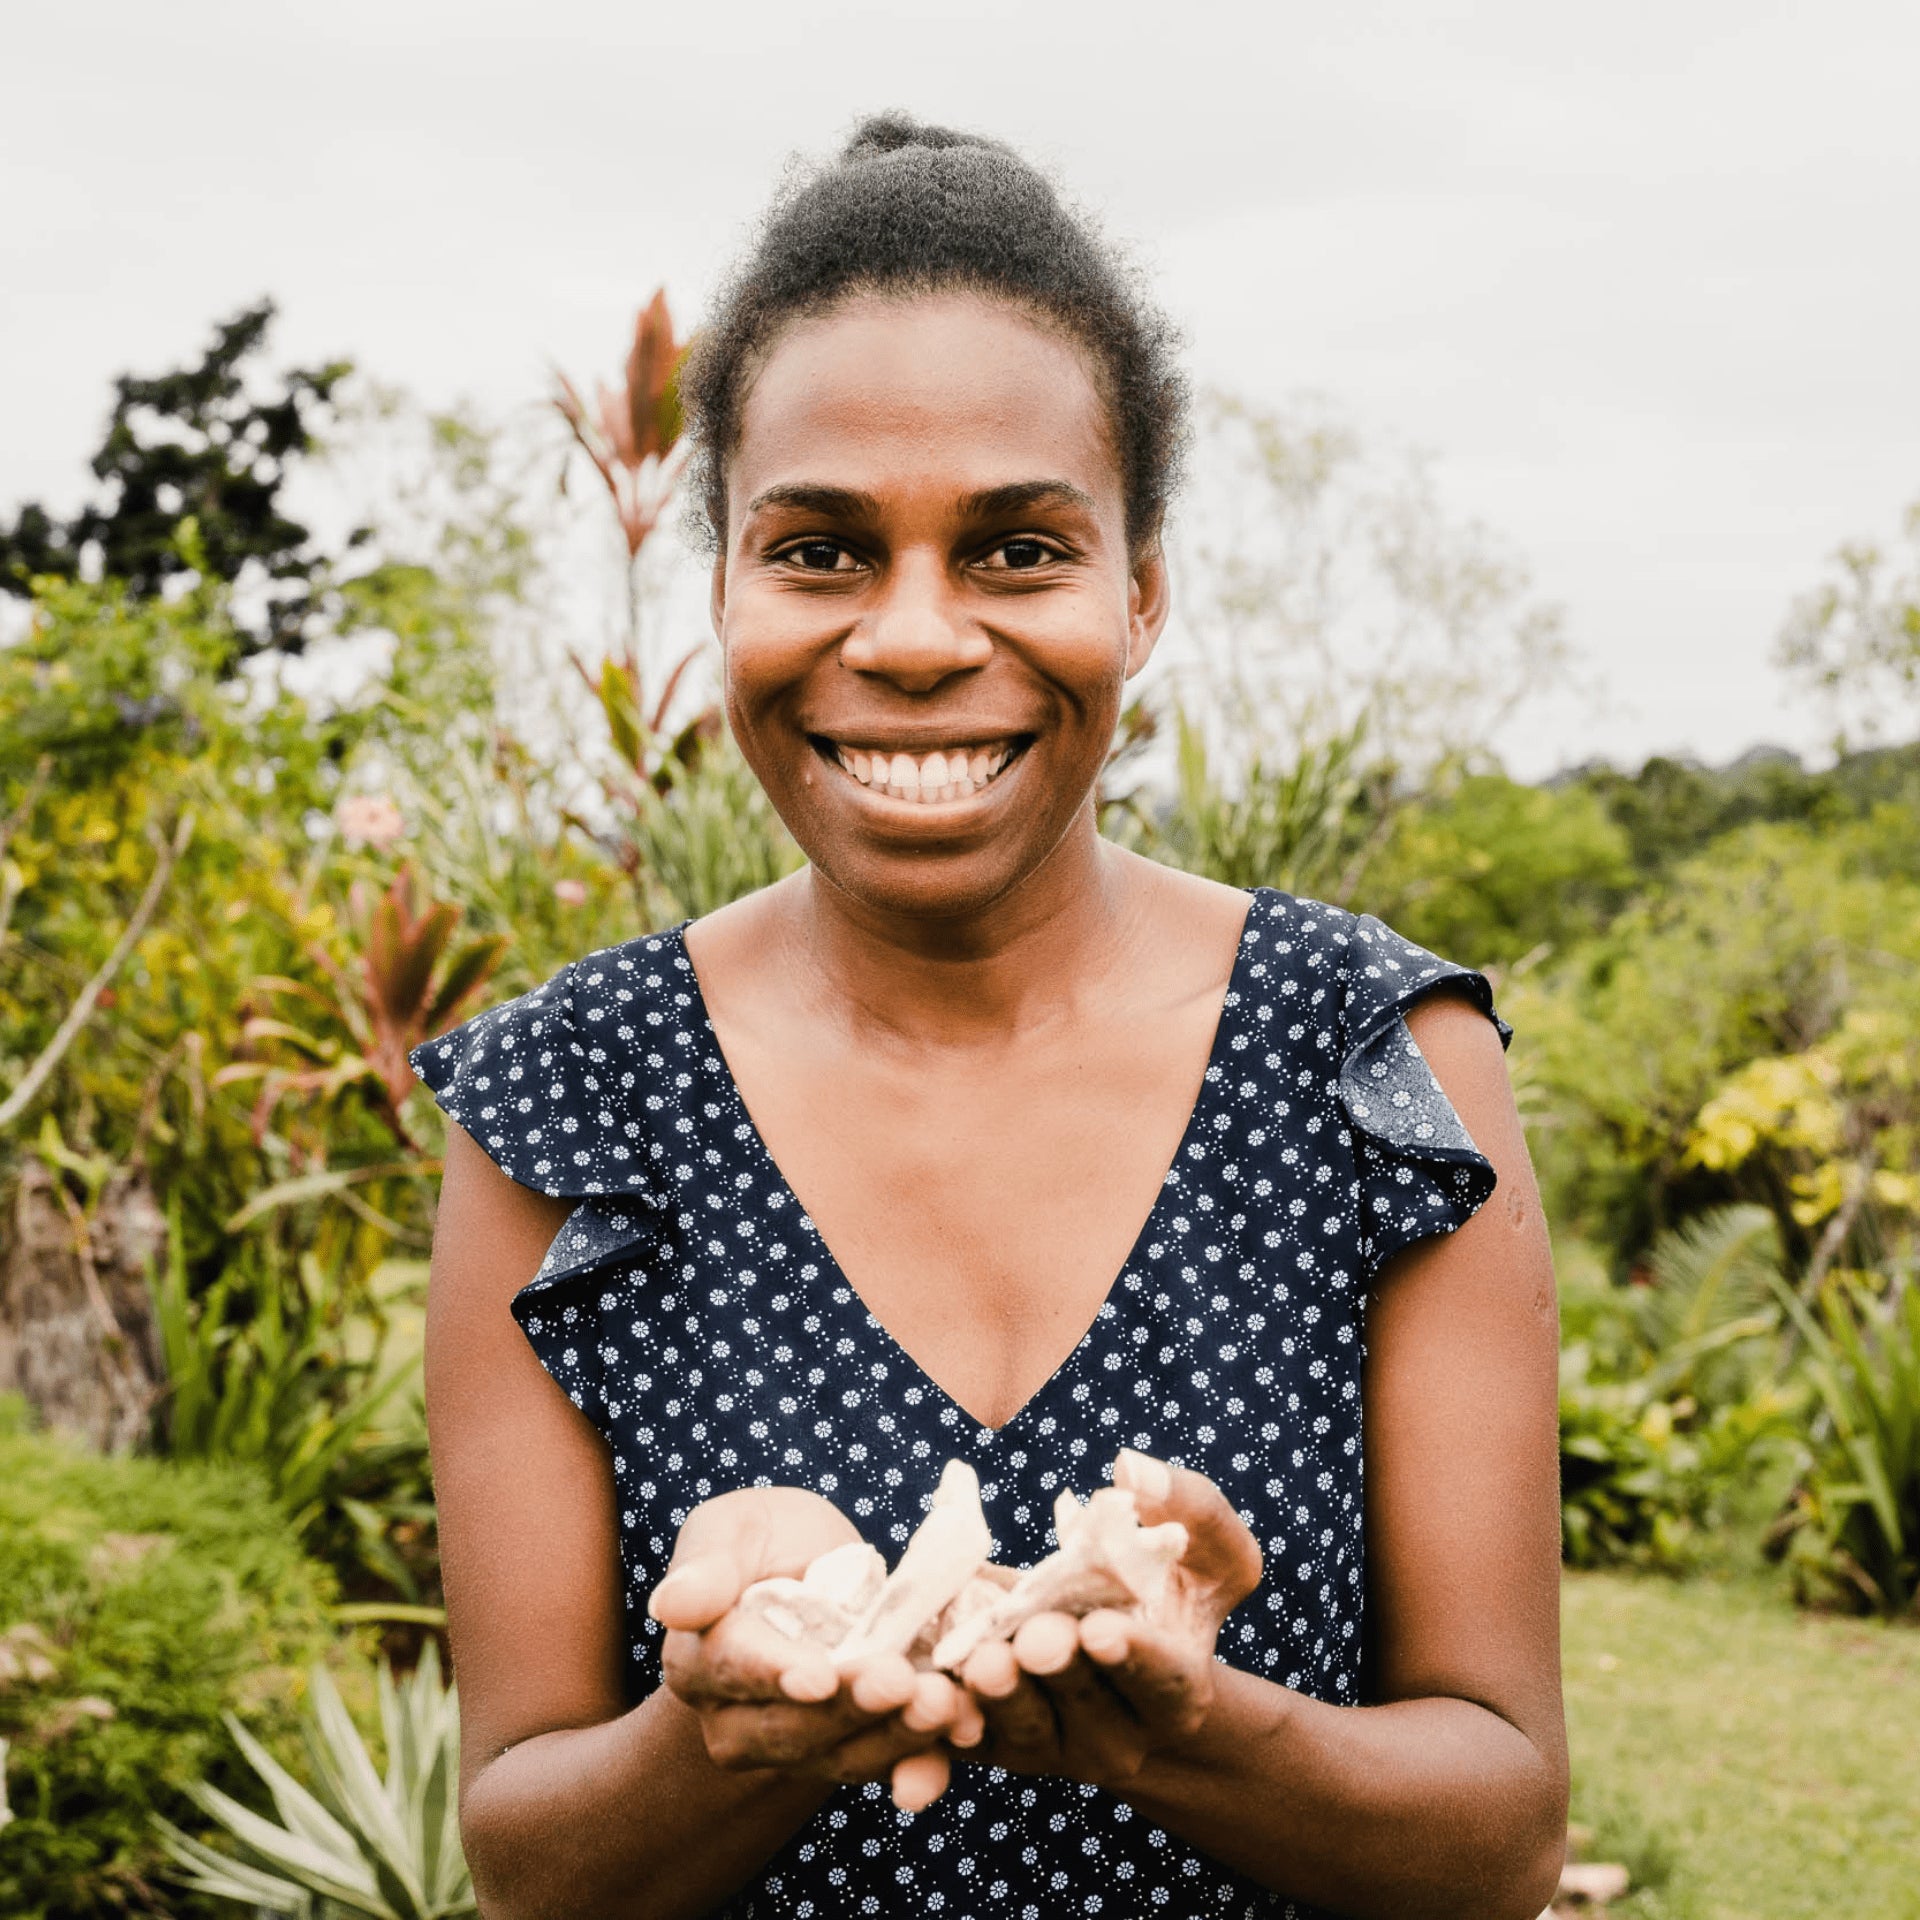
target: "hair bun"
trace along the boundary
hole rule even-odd
[[[842,159],[853,160],[887,154],[909,148],[944,149],[985,146],[989,143],[974,135],[950,128],[922,123],[903,113],[894,112],[870,116],[859,123],[843,151]]]

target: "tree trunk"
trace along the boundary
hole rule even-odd
[[[166,1223],[143,1173],[122,1170],[110,1179],[90,1217],[82,1213],[43,1165],[29,1158],[20,1175],[10,1222],[0,1216],[0,1393],[21,1393],[44,1427],[72,1435],[99,1452],[125,1452],[146,1441],[165,1377],[146,1273],[164,1254]]]

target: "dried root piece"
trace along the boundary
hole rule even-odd
[[[993,1547],[974,1470],[963,1462],[949,1461],[926,1515],[890,1576],[877,1549],[854,1541],[818,1557],[800,1580],[777,1578],[755,1582],[740,1596],[740,1610],[763,1620],[786,1638],[831,1652],[840,1664],[849,1665],[877,1653],[904,1652],[929,1665],[933,1641],[945,1630],[952,1605],[971,1585],[983,1585],[986,1595],[969,1603],[979,1609],[1002,1597],[1002,1584],[975,1581]]]
[[[802,1579],[772,1578],[753,1583],[742,1595],[739,1604],[743,1613],[761,1618],[787,1638],[830,1649],[839,1645],[880,1592],[886,1579],[885,1561],[876,1549],[863,1542],[850,1542],[816,1558],[808,1567]]]
[[[976,1617],[988,1613],[1001,1602],[1021,1577],[1018,1570],[988,1563],[982,1566],[938,1615],[925,1624],[908,1650],[908,1658],[917,1669],[933,1668],[935,1650],[945,1637]]]
[[[1187,1530],[1176,1521],[1142,1529],[1132,1492],[1111,1487],[1096,1491],[1084,1507],[1071,1492],[1062,1492],[1055,1504],[1055,1526],[1060,1548],[1025,1573],[998,1602],[955,1621],[933,1648],[933,1664],[951,1670],[962,1665],[977,1647],[991,1640],[1011,1638],[1023,1622],[1043,1612],[1063,1612],[1078,1617],[1102,1607],[1135,1609],[1151,1607],[1161,1597],[1171,1570],[1186,1550]]]
[[[1152,1609],[1188,1545],[1187,1531],[1178,1522],[1142,1527],[1133,1490],[1116,1485],[1097,1490],[1084,1504],[1069,1491],[1058,1495],[1054,1511],[1058,1549],[1023,1574],[990,1564],[992,1542],[974,1469],[955,1459],[947,1464],[925,1518],[890,1575],[879,1552],[862,1542],[851,1542],[814,1560],[802,1579],[766,1579],[746,1589],[739,1606],[790,1639],[827,1651],[842,1668],[879,1653],[905,1653],[915,1666],[957,1670],[982,1643],[1010,1638],[1028,1618],[1055,1611],[1079,1617],[1100,1608]]]
[[[907,1652],[926,1628],[933,1624],[987,1562],[992,1550],[992,1537],[982,1508],[977,1473],[965,1463],[954,1459],[947,1464],[925,1519],[909,1540],[898,1565],[847,1636],[835,1649],[836,1663],[844,1666],[878,1653]]]

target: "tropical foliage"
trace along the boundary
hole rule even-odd
[[[16,1402],[0,1440],[0,1731],[11,1820],[0,1837],[0,1911],[19,1920],[72,1920],[161,1910],[156,1878],[163,1859],[150,1813],[195,1816],[182,1784],[206,1776],[225,1790],[239,1790],[242,1775],[227,1757],[221,1714],[243,1713],[269,1745],[285,1751],[292,1728],[290,1701],[303,1671],[326,1652],[334,1636],[332,1578],[304,1556],[263,1487],[245,1468],[91,1457],[51,1438],[25,1433]]]
[[[685,345],[659,295],[641,311],[618,382],[561,386],[534,430],[419,416],[332,368],[265,376],[266,309],[228,324],[202,366],[124,389],[101,501],[70,524],[25,509],[0,544],[15,625],[0,651],[0,1197],[50,1192],[79,1290],[136,1201],[166,1225],[102,1351],[146,1354],[154,1387],[135,1421],[152,1461],[85,1462],[42,1439],[0,1439],[1,1908],[47,1918],[237,1900],[263,1911],[407,1916],[471,1911],[450,1813],[454,1700],[437,1678],[438,1564],[418,1356],[444,1124],[406,1067],[415,1045],[593,948],[725,904],[799,861],[721,722],[712,663],[659,585],[682,456],[674,379]],[[1278,885],[1380,914],[1417,940],[1489,970],[1517,1034],[1510,1060],[1563,1261],[1562,1534],[1568,1561],[1684,1570],[1768,1545],[1804,1602],[1914,1616],[1920,1568],[1920,746],[1882,743],[1815,769],[1775,752],[1717,771],[1670,760],[1519,783],[1491,752],[1494,724],[1552,673],[1558,630],[1518,569],[1475,531],[1447,521],[1419,464],[1379,456],[1322,409],[1273,416],[1221,404],[1201,445],[1200,484],[1228,507],[1182,557],[1195,583],[1196,651],[1131,707],[1102,789],[1105,830],[1160,859],[1240,885]],[[1906,563],[1861,548],[1794,615],[1786,654],[1826,692],[1909,686]],[[301,1679],[341,1619],[375,1624],[411,1679],[378,1682],[386,1772],[377,1772],[326,1675]],[[279,498],[282,473],[323,456],[349,474],[358,447],[381,476],[331,550]],[[158,1810],[183,1886],[154,1891]],[[571,591],[583,552],[611,583],[591,608]],[[289,1743],[297,1699],[308,1703],[304,1760]],[[278,433],[270,472],[242,448]]]
[[[217,1851],[162,1818],[158,1825],[186,1884],[205,1895],[304,1920],[315,1910],[367,1920],[452,1920],[477,1911],[458,1828],[458,1709],[454,1689],[442,1685],[437,1652],[429,1641],[413,1674],[397,1684],[384,1662],[378,1673],[379,1712],[387,1763],[381,1776],[324,1666],[312,1670],[303,1729],[314,1789],[305,1788],[236,1718],[227,1717],[232,1737],[269,1793],[279,1819],[271,1822],[216,1787],[202,1783],[188,1788],[194,1800],[236,1843],[237,1855]]]

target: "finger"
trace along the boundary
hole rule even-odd
[[[1170,1464],[1131,1448],[1122,1448],[1116,1457],[1112,1472],[1112,1482],[1115,1487],[1133,1493],[1145,1519],[1148,1507],[1157,1508],[1164,1505],[1172,1494],[1175,1470]]]
[[[763,1576],[769,1532],[766,1504],[749,1489],[715,1497],[693,1508],[680,1528],[667,1572],[648,1597],[648,1611],[662,1626],[694,1632],[714,1624],[733,1606],[750,1581]]]
[[[724,1769],[805,1766],[838,1749],[865,1721],[845,1702],[833,1707],[743,1704],[712,1707],[702,1715],[702,1732],[711,1760]]]
[[[969,1691],[983,1700],[999,1700],[1010,1696],[1020,1684],[1021,1671],[1010,1644],[1003,1641],[988,1641],[979,1646],[963,1665],[960,1677]]]
[[[1094,1627],[1094,1643],[1101,1651],[1088,1650],[1108,1685],[1147,1727],[1182,1733],[1192,1732],[1204,1717],[1211,1698],[1211,1660],[1196,1660],[1192,1647],[1133,1616],[1109,1615],[1119,1628],[1117,1633],[1104,1624]],[[1103,1658],[1120,1640],[1125,1642],[1117,1659]],[[1091,1614],[1082,1624],[1083,1638],[1089,1623],[1098,1617]]]
[[[1012,1641],[1013,1651],[1020,1667],[1027,1673],[1043,1677],[1059,1674],[1068,1667],[1079,1650],[1078,1622],[1071,1616],[1056,1611],[1036,1615],[1021,1624]]]
[[[681,1698],[696,1706],[709,1702],[770,1701],[778,1699],[827,1700],[839,1691],[839,1675],[824,1654],[784,1638],[763,1621],[730,1612],[717,1625],[697,1634],[675,1629],[665,1636],[662,1652],[664,1678]]]
[[[842,1677],[829,1658],[823,1653],[809,1650],[804,1652],[781,1671],[778,1682],[780,1690],[788,1699],[801,1703],[818,1704],[832,1699],[840,1690]]]
[[[1090,1660],[1103,1667],[1118,1666],[1127,1659],[1132,1649],[1132,1624],[1129,1616],[1114,1609],[1098,1609],[1083,1617],[1078,1625],[1081,1649]]]
[[[912,1695],[900,1713],[901,1724],[910,1731],[922,1733],[944,1732],[951,1724],[960,1694],[947,1675],[937,1672],[923,1672],[915,1675]]]
[[[1138,1723],[1123,1698],[1109,1685],[1105,1672],[1080,1656],[1078,1648],[1066,1664],[1037,1679],[1040,1687],[1052,1703],[1064,1730],[1079,1742],[1098,1742],[1106,1733],[1137,1727]]]
[[[951,1765],[946,1755],[937,1748],[901,1759],[892,1769],[891,1788],[894,1805],[903,1811],[918,1812],[931,1805],[946,1789],[951,1777]]]
[[[939,1744],[934,1736],[905,1730],[896,1714],[877,1722],[869,1721],[848,1731],[844,1738],[818,1757],[813,1770],[828,1778],[841,1782],[887,1780],[900,1760],[927,1751]]]
[[[675,1564],[649,1594],[646,1611],[665,1628],[697,1632],[715,1623],[736,1603],[745,1584],[738,1576],[737,1566],[730,1556],[716,1552],[707,1558]]]
[[[903,1654],[874,1655],[861,1663],[847,1676],[850,1699],[864,1712],[871,1715],[891,1714],[906,1706],[914,1697],[917,1675]]]
[[[1133,1777],[1145,1758],[1150,1746],[1149,1730],[1129,1704],[1109,1683],[1105,1672],[1077,1654],[1065,1667],[1035,1682],[1056,1715],[1063,1761],[1076,1775],[1112,1786]]]
[[[1132,1449],[1121,1449],[1113,1468],[1113,1485],[1133,1493],[1143,1526],[1174,1522],[1184,1526],[1189,1537],[1182,1564],[1221,1588],[1222,1611],[1229,1610],[1258,1585],[1264,1567],[1259,1543],[1217,1485],[1204,1474],[1164,1462]]]
[[[948,1743],[954,1748],[966,1750],[979,1746],[985,1737],[986,1725],[981,1706],[964,1687],[957,1688],[953,1722],[947,1734]]]
[[[1057,1742],[1058,1727],[1051,1707],[1035,1682],[1024,1674],[1008,1643],[991,1642],[976,1650],[964,1667],[961,1679],[978,1704],[983,1723],[983,1745],[993,1752],[1042,1752]]]

